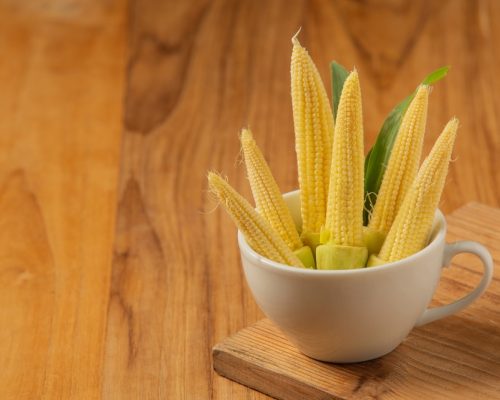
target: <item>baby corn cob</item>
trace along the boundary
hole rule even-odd
[[[237,226],[244,235],[249,245],[258,253],[265,257],[280,263],[298,267],[304,267],[302,263],[281,238],[273,230],[260,214],[258,214],[246,200],[240,195],[221,177],[217,174],[210,172],[208,175],[209,186],[211,190],[219,199]]]
[[[380,265],[405,258],[421,250],[426,244],[432,227],[435,211],[438,205],[444,185],[458,126],[458,120],[453,118],[446,126],[433,147],[431,152],[422,165],[416,178],[409,190],[403,202],[378,256],[372,255],[369,260],[368,266]]]
[[[316,251],[316,261],[318,269],[344,269],[364,267],[368,253],[363,243],[363,219],[364,189],[363,184],[364,164],[362,110],[361,95],[358,75],[355,69],[345,81],[339,103],[333,142],[331,172],[330,177],[328,203],[325,226],[321,235],[321,244]]]
[[[370,254],[378,253],[408,190],[417,174],[421,155],[426,122],[429,90],[429,86],[421,85],[403,118],[384,176],[368,226],[364,232],[364,238]]]
[[[291,65],[291,85],[293,112],[295,132],[295,143],[297,156],[302,218],[302,241],[314,250],[319,242],[319,232],[325,221],[326,207],[328,193],[329,175],[331,160],[331,146],[334,129],[334,119],[327,94],[318,71],[308,53],[300,44],[295,36],[292,40],[293,46]]]
[[[268,166],[249,129],[243,129],[240,137],[248,176],[252,192],[256,205],[258,211],[302,262],[307,268],[315,268],[314,258],[311,250],[308,246],[304,246],[299,236],[290,212],[284,200]]]

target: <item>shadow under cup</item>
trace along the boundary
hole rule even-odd
[[[254,298],[264,314],[274,322],[301,352],[318,360],[334,362],[359,362],[379,357],[395,349],[414,327],[441,318],[467,306],[483,292],[491,279],[492,264],[488,275],[488,252],[483,248],[486,255],[470,249],[452,249],[447,256],[445,249],[446,223],[442,213],[437,211],[429,244],[421,251],[403,260],[377,267],[348,270],[312,270],[286,266],[263,257],[251,249],[239,231],[238,239],[245,276]],[[482,258],[485,265],[485,276],[476,290],[457,302],[426,311],[439,281],[443,264],[448,262],[457,250],[474,252]],[[301,225],[299,191],[283,195],[297,226]]]

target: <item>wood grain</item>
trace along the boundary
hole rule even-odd
[[[222,375],[280,399],[289,400],[312,399],[389,399],[394,398],[473,399],[477,398],[500,399],[500,289],[500,270],[496,268],[492,284],[484,295],[467,309],[451,317],[413,330],[405,341],[393,352],[379,359],[357,364],[336,364],[319,362],[302,355],[269,320],[265,319],[248,328],[242,330],[214,347],[213,352],[214,368]],[[475,203],[471,203],[448,216],[449,241],[465,237],[481,242],[490,242],[490,249],[496,263],[500,262],[500,231],[496,229],[500,222],[500,210]],[[479,279],[482,270],[472,256],[460,256],[460,261],[446,271],[440,288],[434,298],[434,305],[446,304],[472,290]]]
[[[0,71],[0,226],[0,399],[99,399],[103,378],[102,367],[115,217],[116,194],[119,160],[125,53],[125,7],[121,1],[111,1],[106,4],[80,2],[44,1],[0,2],[0,48],[3,53]]]
[[[494,72],[498,64],[496,39],[500,33],[492,22],[500,12],[498,3],[466,1],[431,2],[387,1],[221,1],[163,2],[139,0],[133,4],[130,58],[127,85],[124,141],[112,294],[108,328],[105,393],[118,398],[135,398],[139,393],[156,398],[265,398],[240,386],[232,384],[210,371],[210,346],[262,317],[245,284],[240,267],[233,224],[222,211],[211,212],[215,205],[207,196],[205,177],[208,169],[222,171],[239,191],[249,198],[249,190],[239,158],[238,130],[250,124],[283,192],[297,187],[289,81],[290,37],[302,26],[301,41],[310,50],[324,79],[328,83],[328,62],[333,58],[359,70],[362,83],[367,147],[371,144],[386,114],[431,70],[451,63],[453,73],[432,92],[426,152],[450,116],[458,115],[462,125],[455,154],[459,162],[454,162],[441,207],[448,212],[472,199],[500,206],[499,177],[495,170],[499,163],[495,156],[500,144],[496,139],[496,109],[499,78]]]
[[[215,343],[262,318],[245,284],[240,267],[233,224],[207,197],[205,177],[207,169],[222,171],[239,191],[249,198],[249,189],[239,159],[238,130],[250,124],[283,192],[297,187],[289,81],[290,37],[302,26],[301,41],[310,51],[327,83],[329,61],[334,58],[360,72],[363,95],[366,143],[369,148],[386,114],[430,71],[442,65],[452,64],[452,73],[432,91],[426,152],[449,117],[457,115],[462,124],[442,207],[446,213],[471,200],[500,207],[498,116],[500,26],[494,23],[500,16],[500,3],[494,0],[411,1],[407,0],[328,1],[316,0],[196,0],[188,1],[123,0],[0,0],[0,83],[0,225],[0,359],[5,367],[0,372],[0,399],[47,398],[262,399],[267,397],[216,375],[212,370],[210,349]]]

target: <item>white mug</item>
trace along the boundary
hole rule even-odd
[[[366,361],[389,353],[401,343],[413,328],[453,314],[468,306],[485,291],[492,278],[493,270],[492,257],[486,248],[476,242],[464,241],[449,244],[445,244],[446,222],[442,213],[437,211],[429,244],[421,251],[403,260],[376,267],[347,270],[312,270],[286,266],[263,257],[250,248],[240,231],[238,240],[246,279],[256,301],[261,309],[285,334],[300,351],[313,358],[324,361],[344,363]],[[427,309],[439,281],[442,267],[448,265],[452,257],[460,252],[473,253],[482,260],[484,273],[479,285],[468,295],[448,305]],[[301,226],[299,193],[296,191],[283,195],[297,226]]]

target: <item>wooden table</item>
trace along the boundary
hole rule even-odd
[[[301,42],[309,49],[326,83],[330,59],[358,68],[362,84],[367,149],[371,145],[384,118],[394,104],[408,94],[428,72],[442,65],[453,65],[450,75],[436,86],[431,97],[425,153],[449,117],[456,115],[462,121],[455,156],[441,206],[446,213],[471,200],[500,207],[500,137],[499,133],[500,75],[500,1],[305,1],[293,0],[253,1],[178,1],[0,0],[0,364],[0,399],[263,399],[267,397],[218,376],[211,368],[211,345],[262,317],[246,286],[240,268],[233,223],[207,197],[205,174],[210,169],[221,170],[246,197],[250,193],[239,158],[238,130],[250,124],[283,192],[297,187],[289,82],[290,38],[301,25]]]

